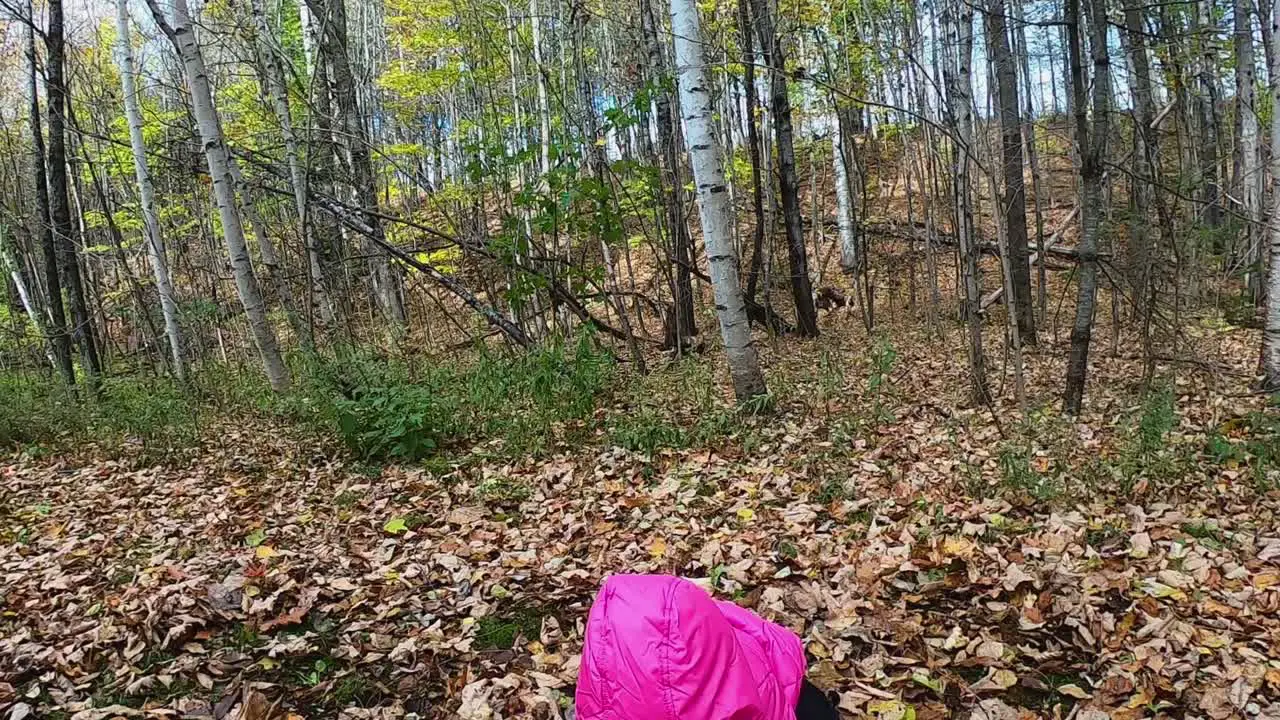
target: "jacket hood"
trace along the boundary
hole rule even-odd
[[[698,586],[677,577],[656,575],[616,575],[605,580],[589,613],[575,702],[577,715],[581,720],[793,720],[806,666],[801,640],[788,630],[731,603],[714,600]]]

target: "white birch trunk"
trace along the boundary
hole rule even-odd
[[[143,136],[143,124],[135,78],[134,60],[130,37],[130,24],[126,0],[117,0],[118,51],[117,56],[136,179],[138,186],[146,245],[161,306],[166,335],[169,343],[174,376],[181,381],[186,377],[185,362],[182,353],[182,338],[173,286],[160,233],[160,227],[154,201],[154,189],[150,176]]]
[[[18,293],[20,300],[29,320],[33,325],[44,342],[43,349],[46,357],[51,367],[56,368],[57,364],[52,344],[52,337],[48,334],[43,317],[35,306],[30,292],[23,277],[19,261],[6,239],[3,226],[0,226],[0,265],[7,269]]]
[[[1269,227],[1269,256],[1266,281],[1266,310],[1262,357],[1266,388],[1274,392],[1280,389],[1280,191],[1273,194],[1273,204]],[[1273,112],[1271,134],[1271,172],[1273,179],[1280,180],[1280,112]],[[1274,66],[1280,66],[1280,0],[1273,0],[1271,46],[1268,50]],[[1280,74],[1273,74],[1269,79],[1274,109],[1280,106]]]
[[[834,166],[837,203],[837,217],[840,245],[840,265],[847,272],[852,272],[858,267],[858,251],[854,227],[849,178],[844,158],[847,143],[838,117],[833,117],[832,122],[833,168]]]
[[[752,338],[739,277],[739,259],[733,251],[730,224],[733,220],[728,195],[720,146],[713,133],[713,97],[705,68],[697,7],[694,0],[671,0],[672,33],[674,37],[675,59],[686,143],[690,157],[717,312],[736,396],[739,403],[768,392]]]
[[[544,175],[550,171],[549,152],[549,147],[551,143],[550,116],[547,85],[546,80],[546,69],[543,62],[541,43],[541,34],[542,20],[539,14],[538,0],[531,0],[530,5],[532,36],[532,46],[535,69],[541,141],[540,154],[540,171]]]
[[[275,332],[268,319],[260,286],[253,269],[246,243],[243,225],[236,204],[235,189],[228,150],[224,142],[219,118],[214,103],[209,79],[186,0],[172,0],[173,22],[167,33],[180,55],[191,94],[193,111],[212,180],[212,188],[237,290],[269,382],[274,391],[284,391],[290,386],[290,375],[281,355]],[[158,23],[165,23],[164,17],[155,0],[146,0]]]
[[[974,402],[989,401],[979,310],[980,288],[978,252],[974,230],[970,168],[973,134],[971,65],[973,56],[972,7],[957,0],[942,13],[949,46],[944,75],[953,136],[952,176],[955,205],[955,234],[959,250],[961,282],[963,287],[962,314],[968,331],[971,393]]]
[[[1250,289],[1255,291],[1260,287],[1254,274],[1261,252],[1258,225],[1261,220],[1261,205],[1262,183],[1258,117],[1255,99],[1255,66],[1252,29],[1249,17],[1248,5],[1242,0],[1236,0],[1234,4],[1236,68],[1236,107],[1239,114],[1240,139],[1239,148],[1239,191],[1245,217],[1243,255],[1247,265],[1246,275]]]
[[[263,0],[251,0],[251,7],[258,35],[258,49],[261,57],[266,93],[280,127],[284,143],[284,152],[294,199],[298,234],[306,249],[310,277],[312,306],[319,310],[322,326],[333,322],[333,308],[325,287],[318,247],[307,226],[307,177],[300,158],[299,146],[290,111],[284,73],[276,47],[272,43],[272,31],[263,7]],[[308,37],[304,26],[303,38]],[[305,7],[305,1],[299,5]]]
[[[298,9],[305,68],[307,79],[312,76],[314,69],[314,60],[315,44],[313,24],[310,11],[305,0],[298,0],[297,5]]]

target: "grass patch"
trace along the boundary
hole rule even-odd
[[[487,616],[478,620],[476,634],[477,646],[486,650],[510,649],[514,647],[518,639],[523,638],[528,640],[537,639],[540,635],[542,620],[547,614],[535,608],[521,608],[504,614]]]

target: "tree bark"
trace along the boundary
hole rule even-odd
[[[671,290],[673,299],[674,337],[667,342],[679,352],[683,351],[689,339],[697,334],[694,312],[691,273],[692,262],[691,241],[685,219],[671,97],[667,89],[659,86],[655,98],[657,127],[661,156],[659,164],[663,177],[663,198],[675,272]],[[642,28],[644,32],[650,71],[661,77],[666,75],[666,64],[659,39],[651,0],[641,0]]]
[[[837,204],[837,223],[840,247],[840,264],[845,273],[856,273],[859,265],[859,256],[857,238],[855,230],[853,204],[850,189],[849,165],[845,156],[852,153],[852,138],[846,138],[837,113],[833,118],[832,134],[833,158]]]
[[[732,209],[729,205],[721,148],[713,132],[713,98],[706,71],[697,7],[694,0],[671,0],[671,13],[681,110],[684,122],[685,137],[693,172],[701,221],[720,327],[736,397],[740,404],[768,392],[751,333],[739,277],[739,261],[733,249],[730,225],[733,221]]]
[[[231,159],[225,143],[201,49],[194,34],[194,27],[186,0],[172,0],[173,21],[171,26],[155,0],[146,0],[156,22],[173,44],[181,59],[191,95],[192,108],[212,182],[212,189],[238,294],[271,387],[278,392],[286,390],[290,383],[289,371],[283,360],[275,333],[268,319],[261,289],[253,268],[247,248],[243,224],[236,205],[235,185],[230,165]]]
[[[752,238],[752,256],[747,280],[746,299],[754,303],[757,293],[758,282],[762,271],[765,233],[765,217],[761,171],[762,166],[760,138],[757,119],[757,93],[755,75],[756,58],[749,0],[738,0],[739,28],[742,47],[743,80],[746,109],[748,155],[751,167],[753,221]]]
[[[752,0],[755,25],[766,63],[770,69],[771,111],[777,145],[780,195],[782,199],[793,299],[796,308],[798,333],[804,337],[817,337],[819,333],[804,238],[802,212],[799,197],[799,182],[796,171],[791,105],[789,98],[785,56],[781,37],[778,33],[768,0]]]
[[[49,0],[49,27],[45,38],[46,50],[46,86],[49,109],[48,176],[51,220],[61,270],[66,280],[66,289],[71,305],[72,325],[71,334],[80,349],[83,369],[92,384],[96,384],[103,370],[94,332],[94,326],[86,303],[71,215],[67,167],[66,137],[68,96],[65,80],[65,47],[63,5],[62,0]]]
[[[116,0],[117,15],[118,47],[117,60],[121,77],[125,114],[128,126],[136,180],[138,186],[145,241],[161,306],[174,376],[181,381],[186,379],[186,366],[182,351],[182,336],[173,286],[161,237],[159,221],[155,210],[154,189],[151,179],[143,136],[143,123],[134,74],[134,64],[127,0]]]
[[[1103,202],[1104,162],[1108,139],[1111,87],[1105,0],[1090,0],[1091,49],[1093,68],[1092,127],[1088,117],[1088,103],[1082,65],[1080,0],[1066,0],[1065,22],[1068,35],[1072,102],[1076,139],[1079,150],[1082,183],[1081,214],[1082,231],[1078,247],[1078,282],[1075,317],[1070,339],[1070,348],[1063,405],[1064,414],[1078,415],[1082,407],[1096,302],[1098,266],[1097,249],[1104,211]]]
[[[1280,193],[1273,192],[1272,209],[1269,225],[1269,255],[1267,269],[1266,296],[1266,309],[1262,356],[1265,388],[1274,394],[1280,393]],[[1280,67],[1280,0],[1273,0],[1271,23],[1271,45],[1268,49],[1273,66]],[[1273,112],[1271,126],[1271,173],[1273,178],[1280,178],[1280,112]],[[1280,73],[1273,73],[1269,79],[1273,108],[1280,108]]]
[[[46,155],[39,104],[38,81],[39,73],[37,61],[32,1],[27,1],[27,13],[32,22],[27,25],[27,55],[29,66],[29,96],[30,127],[32,138],[32,167],[35,185],[37,229],[43,256],[46,303],[49,316],[49,334],[57,369],[68,386],[75,385],[76,379],[71,353],[71,339],[67,330],[61,278],[58,266],[58,253],[50,210],[50,201],[45,162]]]
[[[369,137],[364,115],[358,102],[354,74],[349,57],[345,6],[341,0],[304,0],[320,27],[318,49],[328,72],[331,92],[337,103],[339,128],[344,136],[352,185],[358,202],[367,209],[365,223],[381,238],[385,230],[376,212],[378,206],[377,187],[369,146]],[[398,329],[405,325],[406,317],[401,290],[400,273],[377,244],[366,242],[375,295],[384,317]]]
[[[987,380],[981,328],[980,303],[979,248],[974,228],[970,171],[973,134],[971,66],[973,50],[973,10],[962,0],[955,0],[944,9],[942,21],[948,38],[948,56],[944,70],[948,102],[949,123],[952,130],[952,189],[955,206],[954,225],[960,259],[960,278],[963,291],[961,314],[967,328],[971,399],[975,402],[989,403],[990,392]]]
[[[1254,44],[1249,11],[1250,3],[1246,0],[1233,0],[1236,96],[1236,109],[1238,121],[1239,136],[1236,148],[1238,172],[1236,190],[1242,204],[1244,218],[1242,238],[1243,247],[1237,247],[1237,258],[1246,264],[1247,283],[1256,301],[1261,299],[1260,269],[1261,253],[1259,231],[1261,217],[1262,175],[1260,165],[1259,126],[1255,97],[1255,67]]]
[[[1033,304],[1029,263],[1021,119],[1016,66],[1011,52],[1005,17],[1005,0],[991,0],[985,19],[988,49],[995,72],[999,111],[1004,182],[999,202],[1007,235],[1008,261],[1019,338],[1023,344],[1032,345],[1036,343],[1035,309]]]

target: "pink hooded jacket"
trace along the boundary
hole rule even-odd
[[[606,579],[589,613],[575,702],[578,720],[793,720],[806,665],[801,642],[793,633],[729,602],[716,601],[695,584],[669,575],[617,575]]]

